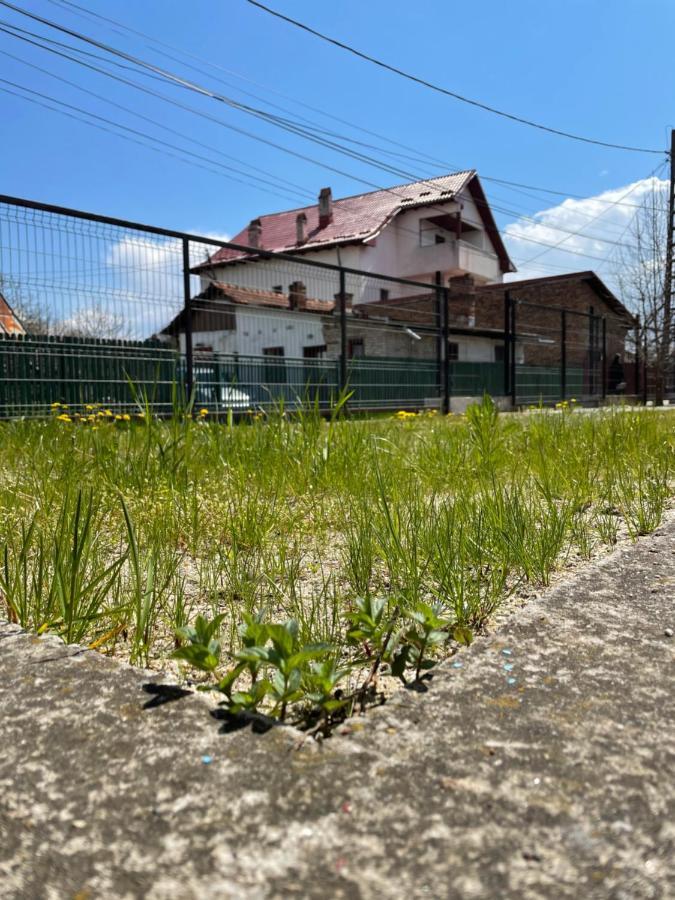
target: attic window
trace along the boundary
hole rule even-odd
[[[440,195],[443,196],[451,196],[453,193],[453,191],[449,190],[443,190],[445,191],[441,191]]]
[[[420,193],[420,197],[428,196],[431,195],[431,191],[425,191]]]

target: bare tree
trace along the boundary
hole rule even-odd
[[[119,339],[127,336],[124,321],[122,317],[106,310],[101,305],[95,305],[77,310],[68,318],[54,324],[53,333],[65,336],[89,338],[114,339]]]
[[[656,402],[661,404],[668,385],[668,377],[672,361],[665,301],[665,287],[664,282],[667,233],[667,206],[668,198],[667,183],[653,177],[651,188],[633,219],[626,238],[617,258],[618,266],[617,278],[624,303],[635,314],[640,317],[639,347],[650,370],[654,373]]]

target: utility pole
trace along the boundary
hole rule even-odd
[[[673,286],[673,248],[675,233],[675,129],[671,130],[669,198],[667,229],[666,258],[664,280],[663,329],[663,349],[662,372],[661,377],[667,381],[663,386],[666,391],[672,386],[668,382],[668,377],[671,373],[672,363],[672,308]]]

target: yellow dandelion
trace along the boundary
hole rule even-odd
[[[209,414],[209,410],[205,408],[201,408],[199,411],[199,416],[203,418],[204,417],[205,417]]]
[[[71,420],[70,416],[64,413],[65,414],[58,415],[57,420],[64,422],[71,422]]]

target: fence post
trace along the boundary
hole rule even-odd
[[[450,382],[449,329],[449,288],[443,286],[442,291],[442,318],[443,364],[442,393],[442,411],[445,416],[450,412],[450,393],[451,395]]]
[[[607,390],[607,366],[606,362],[607,354],[607,340],[606,317],[603,316],[602,321],[602,363],[601,376],[602,384],[601,389],[602,401],[606,400]]]
[[[640,370],[641,361],[640,354],[640,317],[636,315],[635,336],[635,379],[634,388],[636,397],[640,395],[640,383],[641,385]]]
[[[561,310],[561,400],[565,401],[567,390],[567,356],[566,349],[567,327],[567,321],[566,310]]]
[[[504,338],[503,371],[503,390],[506,397],[510,392],[510,380],[511,370],[510,365],[511,343],[510,326],[511,328],[511,298],[510,291],[506,290],[504,293]]]
[[[442,273],[439,271],[435,271],[435,300],[436,346],[437,388],[439,396],[442,396],[443,389],[444,367],[444,354],[443,350],[444,332],[444,313],[442,299]]]
[[[516,305],[516,301],[511,300],[510,305],[510,343],[511,347],[510,360],[510,383],[512,407],[516,409],[517,399],[516,356],[516,330],[517,324]]]
[[[347,362],[348,345],[347,338],[347,321],[346,298],[346,281],[344,269],[341,267],[339,271],[339,301],[340,323],[340,350],[339,385],[341,393],[346,389],[348,381]]]
[[[183,236],[182,243],[182,255],[184,302],[185,346],[186,368],[186,400],[188,404],[192,402],[194,386],[193,341],[191,292],[190,273],[190,245],[189,238]]]

